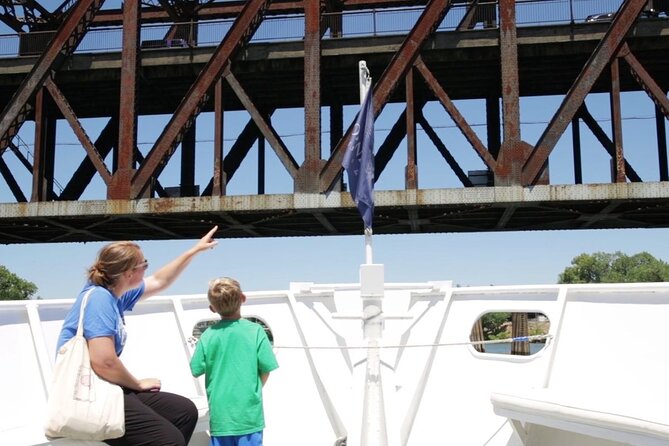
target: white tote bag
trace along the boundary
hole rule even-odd
[[[125,429],[124,396],[121,388],[98,377],[92,369],[86,340],[83,335],[83,321],[86,304],[92,290],[88,290],[82,301],[76,335],[63,345],[58,352],[49,396],[45,429],[46,436],[50,438],[64,437],[83,440],[102,440],[123,437]]]

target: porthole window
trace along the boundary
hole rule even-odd
[[[541,313],[529,312],[491,312],[483,315],[474,323],[470,336],[470,340],[474,349],[482,353],[514,355],[522,355],[526,356],[535,354],[545,347],[550,327],[550,322],[547,316]]]
[[[247,316],[249,317],[245,317],[245,319],[258,324],[262,326],[271,344],[273,345],[274,340],[273,338],[273,334],[267,323],[262,319],[258,317],[252,316]]]
[[[220,322],[220,318],[213,318],[211,319],[205,319],[197,322],[194,327],[192,332],[192,336],[195,340],[199,340],[202,333],[208,328],[216,323]],[[254,316],[248,316],[243,318],[249,321],[261,325],[265,331],[270,342],[273,346],[273,334],[267,323],[262,319],[258,317]]]
[[[209,319],[198,321],[195,325],[192,332],[192,337],[198,340],[203,332],[208,328],[216,323],[220,322],[220,318],[214,319]]]

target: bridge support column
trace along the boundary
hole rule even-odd
[[[119,142],[117,146],[118,162],[117,168],[113,173],[112,180],[108,187],[107,198],[112,199],[127,199],[136,198],[131,196],[131,183],[134,172],[134,151],[137,145],[137,113],[136,109],[137,87],[137,78],[139,63],[140,19],[140,0],[125,0],[123,7],[123,40],[119,110]]]
[[[501,87],[502,95],[503,130],[503,141],[500,148],[497,167],[495,171],[495,185],[501,186],[522,185],[522,170],[525,160],[531,152],[533,147],[521,140],[519,88],[516,20],[515,11],[515,0],[500,0],[499,4],[500,16]]]
[[[407,162],[405,173],[405,185],[406,189],[417,189],[418,185],[417,172],[417,158],[416,129],[415,108],[414,93],[413,68],[410,68],[405,79],[406,95],[406,101],[407,105],[406,110]]]
[[[486,118],[487,140],[487,144],[488,150],[492,156],[496,159],[498,158],[501,146],[500,117],[500,106],[498,94],[495,94],[486,98]]]
[[[50,96],[44,87],[37,91],[35,102],[35,125],[33,175],[31,201],[46,201],[54,198],[53,187],[55,154],[56,120],[49,114],[49,108]]]
[[[621,113],[620,94],[620,81],[619,58],[617,57],[612,60],[610,69],[611,75],[611,88],[610,99],[612,127],[613,143],[615,152],[615,156],[613,157],[612,182],[623,183],[626,181],[625,166],[625,162],[623,150],[622,121]]]
[[[226,191],[227,177],[224,168],[224,116],[223,93],[223,81],[220,77],[215,84],[214,113],[214,164],[211,196],[218,196],[225,195]]]
[[[295,191],[318,193],[320,188],[319,175],[323,163],[321,159],[321,78],[320,74],[321,42],[321,23],[320,2],[315,0],[304,0],[305,24],[304,55],[304,95],[305,133],[305,161],[299,168],[295,184]]]
[[[196,134],[196,121],[194,121],[191,127],[185,132],[183,140],[181,144],[181,149],[180,196],[196,196],[200,194],[196,192],[195,180],[195,156]]]
[[[660,181],[669,181],[669,166],[667,158],[667,145],[666,122],[667,119],[664,115],[660,107],[656,105],[656,124],[658,143],[658,153],[660,176]]]

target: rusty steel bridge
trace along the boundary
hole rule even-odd
[[[666,122],[669,117],[669,25],[667,0],[610,0],[615,16],[586,22],[582,0],[490,1],[440,0],[208,1],[186,0],[124,0],[122,9],[105,8],[103,0],[67,0],[52,11],[36,0],[6,1],[0,3],[0,18],[8,31],[0,40],[0,182],[0,244],[135,239],[197,238],[214,223],[220,227],[217,237],[262,237],[361,234],[362,222],[343,182],[341,164],[359,99],[357,62],[364,59],[372,70],[375,118],[394,106],[401,111],[384,132],[376,131],[376,185],[392,174],[397,188],[376,188],[375,234],[603,228],[652,228],[669,226],[669,175]],[[652,107],[652,131],[643,138],[654,143],[643,160],[654,168],[640,171],[630,155],[640,148],[623,140],[626,92],[639,92]],[[528,142],[521,116],[526,98],[559,97],[557,108],[534,142]],[[549,158],[562,138],[570,143],[568,181],[551,182],[557,175]],[[608,159],[606,181],[588,181],[591,164],[583,161],[584,150],[598,150]],[[585,100],[589,95],[607,94],[609,122],[598,121]],[[456,179],[458,185],[424,188],[420,169]],[[482,130],[461,109],[463,99],[482,102]],[[300,133],[298,138],[281,135],[278,116],[288,111]],[[288,190],[273,191],[266,179],[276,174],[288,179]],[[64,128],[76,139],[76,150],[58,145]],[[451,141],[442,130],[444,119],[454,124],[460,139]],[[427,152],[438,153],[438,162],[426,167],[419,162]],[[235,193],[236,182],[253,182],[252,193]],[[584,147],[584,132],[594,137],[596,148]],[[237,129],[230,125],[230,116],[246,116]],[[435,118],[435,106],[444,117]]]

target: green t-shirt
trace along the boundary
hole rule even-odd
[[[210,428],[211,436],[245,435],[263,430],[265,425],[263,411],[261,373],[268,373],[278,367],[271,345],[264,330],[260,325],[244,319],[237,320],[224,320],[208,328],[201,336],[190,364],[193,376],[205,375],[206,391],[209,404]]]

